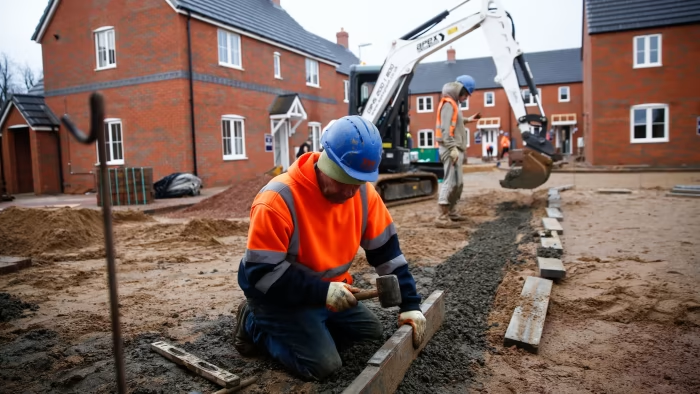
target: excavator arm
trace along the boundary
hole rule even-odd
[[[512,169],[500,185],[506,188],[534,188],[546,182],[551,172],[553,160],[558,158],[552,144],[546,139],[547,121],[532,74],[517,41],[514,37],[514,25],[510,16],[502,6],[500,0],[482,0],[479,12],[455,22],[436,32],[427,31],[442,21],[453,11],[471,0],[467,0],[448,11],[444,11],[427,22],[402,37],[394,41],[382,67],[375,85],[363,109],[361,116],[376,125],[380,130],[392,122],[397,113],[396,102],[407,89],[416,67],[423,59],[468,34],[481,27],[490,48],[497,72],[495,82],[501,85],[504,90],[517,121],[525,147],[523,154],[522,167]],[[527,113],[515,67],[516,61],[520,67],[531,94],[537,103],[539,114]]]

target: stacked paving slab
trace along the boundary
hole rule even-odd
[[[526,278],[520,297],[520,305],[516,307],[512,316],[504,338],[504,347],[515,346],[536,354],[538,350],[546,316],[553,284],[566,277],[566,271],[561,258],[563,254],[563,245],[560,237],[564,232],[561,222],[565,219],[561,207],[561,192],[573,188],[572,184],[549,189],[548,198],[547,216],[542,219],[543,230],[539,231],[539,243],[537,253],[538,276],[530,276]]]
[[[671,192],[666,194],[669,196],[674,197],[695,198],[700,198],[700,185],[675,185]]]

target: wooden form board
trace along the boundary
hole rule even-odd
[[[151,349],[166,358],[176,363],[185,367],[198,375],[207,379],[225,388],[232,388],[240,385],[240,377],[211,364],[193,355],[188,353],[184,350],[173,346],[163,341],[151,343]]]
[[[438,290],[432,293],[421,305],[421,310],[426,318],[426,328],[424,340],[416,350],[413,346],[412,339],[412,327],[408,325],[401,326],[392,336],[370,359],[367,366],[357,378],[344,390],[343,394],[394,393],[412,362],[420,353],[441,325],[444,319],[445,308],[443,291]]]
[[[31,266],[32,262],[31,258],[24,257],[6,256],[0,256],[0,275],[6,274],[18,271],[24,268]]]
[[[553,283],[551,280],[531,276],[527,277],[520,296],[521,298],[520,305],[516,307],[512,316],[504,338],[504,346],[509,347],[514,345],[532,353],[537,353],[538,351],[548,307]]]

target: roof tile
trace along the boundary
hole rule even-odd
[[[610,0],[585,0],[588,30],[590,34],[667,26],[690,23],[700,23],[700,0],[636,0],[632,1]]]

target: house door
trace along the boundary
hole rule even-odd
[[[289,122],[285,119],[283,120],[273,120],[272,125],[274,134],[273,140],[274,162],[274,166],[282,166],[283,171],[286,171],[290,165],[289,142]],[[277,126],[276,132],[274,130]]]
[[[572,149],[571,138],[571,132],[570,126],[561,126],[559,133],[559,138],[558,144],[562,151],[562,154],[572,154],[571,147]]]
[[[481,135],[482,153],[482,157],[487,157],[487,149],[489,145],[493,145],[493,150],[492,154],[494,158],[498,156],[498,147],[496,141],[498,134],[498,130],[493,128],[489,129],[480,129]]]
[[[31,193],[34,191],[30,141],[29,127],[25,129],[13,130],[15,158],[15,172],[17,183],[17,194],[26,193]]]

